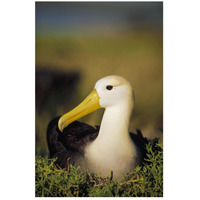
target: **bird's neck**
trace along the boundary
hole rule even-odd
[[[123,103],[123,104],[110,107],[106,108],[106,109],[103,116],[100,129],[99,134],[96,140],[100,142],[103,140],[104,141],[109,141],[109,142],[113,141],[113,139],[114,137],[116,141],[118,138],[119,142],[120,140],[129,139],[129,128],[130,118],[132,110],[133,104],[132,106],[132,102],[128,103]]]
[[[94,172],[100,172],[104,176],[108,176],[110,170],[113,170],[115,177],[120,176],[122,172],[127,172],[133,169],[136,164],[135,159],[137,156],[137,148],[131,139],[128,130],[129,124],[132,108],[132,104],[126,104],[119,106],[106,108],[102,121],[98,137],[91,143],[87,147],[85,153],[85,157],[87,161],[88,165],[88,170]]]

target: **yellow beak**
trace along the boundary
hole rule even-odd
[[[68,126],[69,124],[78,119],[100,108],[101,107],[99,104],[99,97],[97,92],[95,88],[79,105],[72,110],[65,114],[61,116],[58,122],[58,127],[61,132],[62,132],[64,128]]]

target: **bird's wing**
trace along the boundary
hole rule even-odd
[[[87,144],[88,143],[93,141],[97,136],[99,131],[98,127],[93,127],[84,123],[76,121],[72,123],[68,126],[61,132],[58,128],[58,121],[60,117],[61,116],[54,118],[49,124],[47,128],[47,140],[50,156],[50,158],[54,158],[57,157],[57,164],[61,167],[66,166],[66,162],[69,157],[73,156],[73,154],[82,153],[84,152],[84,149]]]
[[[130,132],[131,139],[132,139],[140,151],[141,155],[140,160],[142,163],[143,161],[146,156],[147,150],[146,151],[146,146],[149,142],[149,140],[145,137],[143,136],[141,131],[138,129],[136,129],[136,133],[134,133]]]

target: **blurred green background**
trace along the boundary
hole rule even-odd
[[[135,128],[139,128],[146,137],[150,138],[159,137],[161,142],[163,137],[162,133],[163,127],[163,2],[115,2],[111,3],[105,2],[61,2],[57,3],[53,2],[36,2],[36,87],[36,155],[48,155],[48,150],[46,140],[46,129],[50,120],[54,117],[65,113],[80,103],[93,89],[96,81],[105,76],[114,74],[122,76],[131,82],[134,86],[135,98],[135,105],[131,119],[130,130],[134,131]],[[103,108],[81,119],[81,121],[94,125],[99,125],[103,114]]]

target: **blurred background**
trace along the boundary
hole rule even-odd
[[[65,113],[77,105],[92,91],[97,80],[105,76],[114,74],[122,76],[131,82],[134,87],[135,99],[135,105],[130,125],[130,131],[134,131],[136,127],[142,130],[143,135],[149,138],[159,137],[161,144],[163,139],[163,2],[157,2],[57,2],[36,2],[36,35],[36,132],[36,155],[48,155],[48,150],[46,140],[46,129],[49,122],[54,117]],[[103,108],[79,120],[94,125],[100,125],[101,120],[103,113]]]

